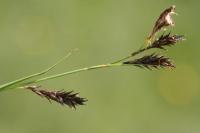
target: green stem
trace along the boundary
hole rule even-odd
[[[153,48],[149,46],[149,47],[139,49],[138,51],[132,53],[132,54],[125,57],[112,63],[113,64],[115,64],[126,60],[139,54],[147,50]]]
[[[99,65],[88,67],[83,68],[70,71],[54,75],[46,77],[39,79],[36,80],[28,83],[27,84],[37,83],[40,82],[52,79],[65,76],[68,75],[77,73],[90,70],[99,69],[109,67],[120,66],[124,65],[121,63],[118,63],[114,64],[107,64]]]
[[[112,63],[113,64],[115,64],[121,62],[130,58],[134,56],[130,55],[128,56],[127,56],[123,58]]]
[[[51,70],[61,62],[67,58],[72,54],[72,52],[68,53],[65,57],[60,60],[55,64],[49,68],[41,72],[31,75],[28,76],[11,82],[1,85],[0,86],[0,91],[18,87],[28,85],[34,83],[35,83],[52,79],[76,73],[89,70],[104,68],[106,67],[121,66],[123,65],[122,61],[126,60],[140,53],[141,53],[146,50],[151,49],[151,47],[146,47],[148,48],[142,48],[128,56],[116,61],[112,63],[102,65],[98,65],[84,68],[79,69],[66,72],[50,76],[33,80],[33,78],[36,78],[45,74]]]
[[[132,57],[137,55],[149,49],[151,49],[151,47],[145,47],[147,48],[142,48],[135,52],[131,54]]]
[[[72,53],[73,52],[69,52],[67,55],[62,58],[57,62],[53,65],[47,69],[44,70],[38,73],[33,74],[26,77],[21,78],[17,80],[6,83],[2,85],[0,85],[0,91],[6,90],[11,88],[15,88],[21,86],[23,84],[28,83],[26,82],[34,78],[41,76],[45,74],[54,68],[60,63],[68,58]]]

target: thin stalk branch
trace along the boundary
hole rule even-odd
[[[151,46],[147,46],[149,47],[142,48],[132,53],[132,54],[125,57],[119,60],[113,62],[112,64],[118,63],[126,60],[131,58],[132,57],[133,57],[147,50],[153,48]]]
[[[131,55],[129,55],[119,60],[112,62],[112,64],[115,64],[121,62],[130,58],[134,56]]]
[[[43,75],[47,73],[54,68],[60,63],[65,60],[69,57],[70,57],[73,51],[71,52],[70,52],[65,56],[60,59],[60,60],[50,67],[38,73],[33,74],[26,77],[24,77],[20,79],[6,83],[7,84],[0,85],[0,91],[7,89],[14,88],[18,87],[19,86],[25,82],[27,82],[27,81],[32,79]]]
[[[116,63],[114,64],[107,64],[99,65],[88,67],[78,69],[62,73],[46,77],[38,79],[34,81],[27,83],[28,84],[36,83],[52,79],[65,76],[68,75],[77,73],[85,71],[98,69],[117,66],[121,66],[125,65],[121,63]]]

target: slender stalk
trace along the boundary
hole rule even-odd
[[[107,64],[99,65],[88,67],[78,69],[62,73],[46,77],[38,79],[34,81],[27,83],[28,84],[36,83],[52,79],[65,76],[68,75],[77,73],[85,71],[98,69],[110,67],[119,66],[123,66],[123,64],[121,63],[116,63],[114,64]]]
[[[132,57],[137,55],[143,52],[152,48],[151,46],[147,46],[149,47],[142,48],[137,51],[132,53],[132,55],[131,53]]]
[[[115,64],[121,62],[130,58],[134,56],[131,55],[129,55],[119,60],[113,62],[112,64]]]
[[[121,63],[119,62],[121,62],[135,56],[136,55],[141,53],[145,51],[146,50],[151,49],[151,47],[148,47],[140,49],[139,50],[126,57],[123,58],[112,63],[107,64],[97,65],[89,67],[82,68],[66,72],[50,76],[38,79],[34,81],[26,83],[27,84],[37,83],[40,82],[56,78],[61,77],[72,74],[78,73],[84,71],[92,70],[95,69],[99,69],[109,67],[119,66],[123,66],[125,64]]]
[[[151,46],[147,46],[149,47],[142,48],[132,53],[132,54],[125,57],[112,63],[113,64],[121,62],[126,60],[139,54],[147,50],[153,48]]]
[[[27,82],[27,81],[32,79],[43,75],[47,73],[53,69],[60,63],[65,60],[69,57],[70,57],[73,51],[71,53],[70,51],[67,55],[60,59],[60,60],[50,67],[38,73],[37,73],[21,78],[14,81],[9,82],[2,85],[0,85],[0,91],[12,88],[17,88],[15,87],[22,86],[20,85]]]

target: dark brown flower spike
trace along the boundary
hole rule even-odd
[[[156,40],[152,43],[152,45],[148,46],[151,48],[155,48],[166,49],[163,47],[167,46],[171,46],[175,44],[180,41],[185,40],[184,36],[182,35],[170,35],[170,33],[166,34],[167,35],[163,34]]]
[[[26,89],[28,89],[40,96],[43,97],[44,97],[50,101],[51,103],[51,100],[56,101],[56,102],[61,104],[62,105],[67,105],[71,108],[77,109],[76,108],[76,106],[79,105],[84,105],[84,104],[87,100],[87,99],[79,97],[78,94],[79,93],[73,93],[73,91],[65,92],[67,91],[48,91],[43,89],[39,89],[42,87],[38,86],[27,86]]]
[[[161,13],[159,17],[155,23],[155,24],[152,31],[149,36],[148,39],[148,40],[152,40],[153,37],[154,39],[154,35],[160,30],[164,27],[169,26],[174,26],[175,24],[172,18],[172,15],[177,13],[174,12],[176,7],[174,6],[176,5],[172,5],[172,6],[166,9]]]
[[[171,58],[168,58],[162,55],[150,54],[152,55],[148,55],[141,58],[130,61],[127,61],[122,64],[131,65],[137,66],[143,68],[147,68],[151,70],[153,69],[151,68],[157,68],[155,69],[161,68],[165,68],[167,67],[174,68],[175,66],[170,59]]]
[[[166,50],[165,49],[164,47],[167,46],[171,46],[176,44],[177,42],[185,40],[185,37],[182,35],[172,35],[169,33],[165,35],[164,32],[161,36],[150,45],[144,48],[142,48],[132,53],[130,57],[132,57],[136,55],[141,53],[150,49],[157,48]]]

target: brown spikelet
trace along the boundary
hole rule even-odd
[[[87,100],[87,99],[79,97],[78,94],[79,93],[73,93],[73,91],[65,92],[67,91],[48,91],[43,89],[39,89],[42,87],[38,86],[27,86],[26,89],[28,89],[40,96],[43,97],[44,97],[50,101],[52,100],[58,102],[56,103],[60,103],[62,105],[67,105],[71,108],[77,109],[76,108],[76,106],[79,105],[84,105],[84,104]]]
[[[152,55],[148,55],[141,58],[129,61],[124,62],[123,64],[130,65],[138,66],[138,67],[151,69],[154,68],[158,69],[159,68],[165,68],[167,67],[174,68],[175,66],[170,59],[162,55],[150,54]]]
[[[158,39],[153,42],[151,46],[148,47],[152,48],[156,48],[165,49],[164,47],[167,46],[171,46],[175,44],[180,41],[184,40],[185,39],[183,35],[170,35],[170,33],[166,34],[165,36],[164,32]]]

